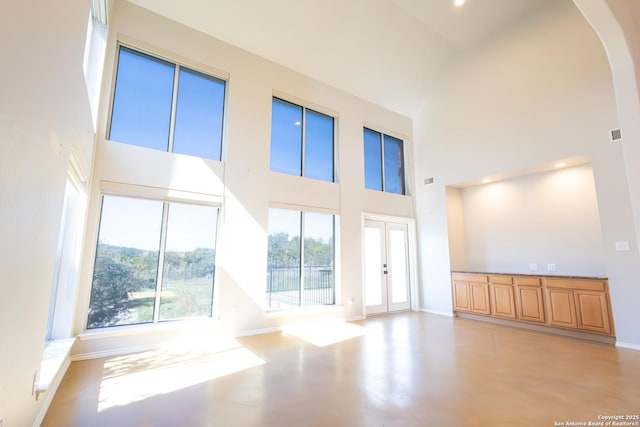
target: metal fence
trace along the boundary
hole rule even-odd
[[[269,309],[275,306],[296,306],[331,305],[335,304],[334,270],[333,266],[306,266],[303,268],[304,274],[304,280],[301,284],[300,275],[301,272],[299,267],[269,267],[267,274],[267,301]]]

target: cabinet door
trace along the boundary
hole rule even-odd
[[[610,321],[606,296],[605,292],[575,290],[575,294],[577,311],[577,324],[579,329],[610,334],[611,330]]]
[[[514,296],[514,289],[512,285],[491,284],[490,286],[491,308],[491,314],[494,316],[516,319],[516,314]]]
[[[556,289],[547,289],[546,291],[548,312],[548,320],[550,325],[574,328],[577,328],[577,323],[574,299],[574,294],[572,290]]]
[[[475,313],[484,314],[490,315],[490,309],[489,298],[488,285],[483,283],[478,283],[470,282],[471,304],[471,311]]]
[[[453,288],[454,310],[457,311],[471,311],[471,309],[469,283],[461,281],[453,281]]]
[[[518,319],[528,321],[543,323],[545,322],[542,288],[538,287],[520,287],[519,285],[516,289],[517,294],[516,297],[518,312]]]

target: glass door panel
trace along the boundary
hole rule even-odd
[[[389,258],[389,286],[390,302],[389,311],[401,310],[410,308],[409,303],[408,239],[407,224],[387,223],[388,230]]]
[[[364,233],[365,277],[365,299],[368,313],[374,313],[386,311],[386,284],[383,272],[385,263],[386,251],[384,247],[385,239],[384,240],[385,230],[384,223],[377,221],[366,221]]]
[[[406,310],[410,308],[410,287],[408,237],[408,225],[404,223],[396,223],[381,221],[365,220],[364,235],[364,273],[366,310],[367,314],[383,313],[393,311]]]

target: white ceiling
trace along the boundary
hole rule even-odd
[[[448,62],[477,43],[499,32],[537,7],[559,0],[468,0],[462,8],[455,8],[452,0],[165,0],[128,0],[138,5],[335,87],[407,116],[413,116],[423,103],[430,85],[436,80]]]
[[[549,3],[549,0],[468,0],[464,6],[457,8],[452,5],[454,0],[390,0],[406,12],[414,16],[432,31],[440,36],[456,48],[466,49],[494,34],[498,33],[530,12],[545,3]]]

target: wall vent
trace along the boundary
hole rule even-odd
[[[429,185],[434,183],[434,178],[432,177],[428,177],[430,178],[424,178],[423,182],[425,186],[426,185]]]
[[[609,139],[610,143],[614,143],[621,142],[622,140],[621,131],[620,127],[616,129],[611,129],[609,132]]]

